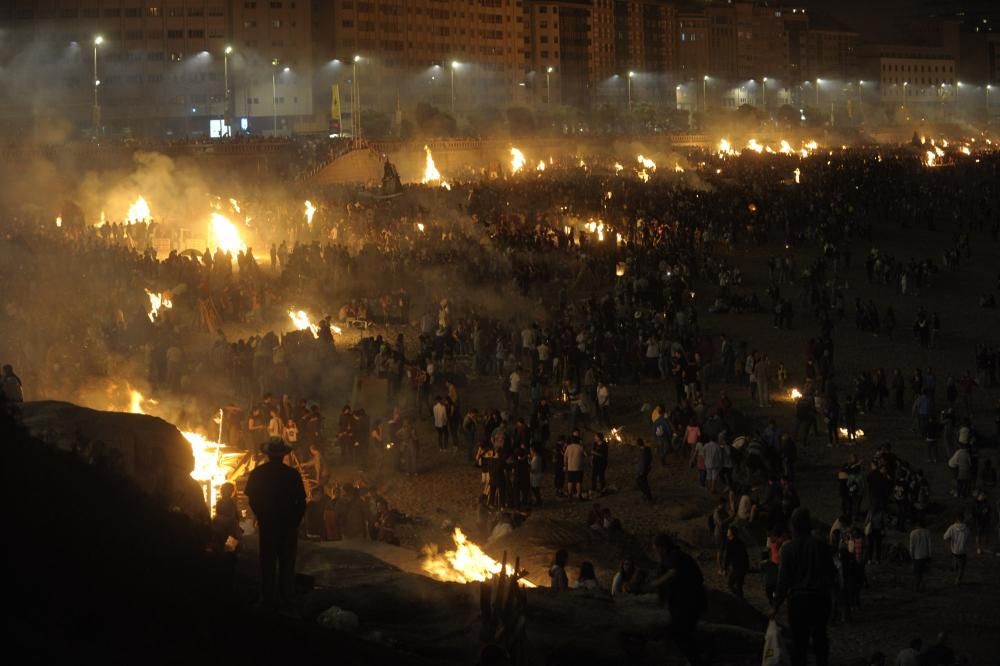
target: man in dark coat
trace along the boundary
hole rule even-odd
[[[264,452],[268,457],[268,462],[254,469],[249,476],[245,491],[257,520],[259,529],[259,554],[261,570],[262,595],[265,605],[274,605],[279,596],[282,603],[286,605],[292,601],[298,528],[306,509],[306,499],[302,477],[298,471],[284,464],[283,458],[291,449],[279,438],[272,438],[265,447]]]
[[[661,533],[655,537],[654,544],[660,562],[660,566],[657,577],[650,582],[650,588],[657,590],[661,602],[666,604],[670,613],[669,637],[692,666],[698,666],[703,663],[699,653],[696,632],[697,625],[706,607],[706,599],[703,576],[700,567],[692,557],[680,549],[669,535]]]

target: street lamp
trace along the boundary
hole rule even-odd
[[[631,112],[632,108],[632,95],[631,91],[632,87],[632,79],[634,76],[634,71],[629,71],[627,79],[627,89],[628,107],[628,111]]]
[[[100,81],[98,77],[98,48],[104,41],[102,36],[98,35],[94,37],[93,66],[93,75],[94,97],[93,114],[94,136],[97,137],[100,131],[101,122],[100,115],[100,110],[98,92]]]
[[[768,77],[762,77],[762,108],[766,108],[766,85],[768,81]]]
[[[703,80],[703,112],[707,111],[707,83],[709,79],[709,75],[704,75]]]
[[[817,78],[815,81],[816,88],[815,92],[816,100],[816,106],[818,111],[820,104],[820,87],[821,79]]]
[[[986,106],[987,118],[989,117],[990,107],[990,95],[992,88],[992,84],[987,84],[986,89]]]
[[[231,46],[226,46],[224,50],[224,102],[225,106],[224,115],[224,126],[228,127],[231,126],[231,112],[230,91],[228,71],[228,57],[232,54],[233,50]]]
[[[546,70],[546,105],[550,105],[551,100],[550,76],[554,70],[550,65]]]
[[[454,118],[455,114],[456,106],[455,81],[455,72],[458,67],[460,63],[457,61],[451,61],[451,113]]]
[[[675,108],[680,111],[680,100],[682,92],[682,86],[679,84],[675,86]]]
[[[361,60],[361,55],[354,55],[353,60],[352,93],[352,133],[355,141],[359,140],[362,132],[360,114],[361,110],[360,97],[360,87],[358,79],[358,65]]]
[[[272,109],[273,123],[272,134],[276,136],[277,124],[277,105],[276,84],[276,79],[277,69],[280,63],[279,59],[275,58],[272,61]],[[290,67],[285,66],[282,70],[283,73],[291,72]]]

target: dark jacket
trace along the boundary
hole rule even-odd
[[[775,598],[776,605],[786,598],[810,593],[829,594],[835,572],[831,553],[826,542],[811,535],[796,537],[782,546],[779,554],[780,564],[777,588]]]
[[[306,497],[302,478],[299,472],[280,461],[271,461],[256,468],[250,473],[245,490],[251,507],[262,528],[297,528],[304,514],[306,506]]]

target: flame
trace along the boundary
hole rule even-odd
[[[61,229],[62,223],[63,221],[61,216],[57,216],[55,220],[56,226]]]
[[[650,180],[650,176],[646,170],[643,169],[637,173],[640,180],[645,183]]]
[[[437,168],[431,151],[428,145],[425,145],[425,168],[421,183],[426,184],[432,182],[441,182],[441,174]]]
[[[150,302],[151,309],[147,316],[148,316],[151,322],[155,322],[155,319],[161,307],[172,309],[172,301],[168,298],[163,298],[162,293],[156,293],[150,292],[147,288],[146,292]]]
[[[801,170],[797,167],[794,171],[794,176],[795,182],[796,184],[800,184],[800,182]]]
[[[800,399],[804,396],[799,389],[795,388],[791,388],[789,391],[789,399],[794,400]]]
[[[674,170],[677,173],[683,173],[686,171],[685,170],[679,163],[675,163]]]
[[[865,434],[863,430],[859,428],[854,430],[854,438],[864,438]],[[838,432],[841,437],[848,437],[849,434],[847,428],[839,427]]]
[[[314,207],[310,200],[305,200],[305,213],[307,224],[311,226],[313,219],[313,217],[317,209]]]
[[[936,156],[935,152],[928,150],[926,153],[926,166],[931,167],[936,166],[936,160],[937,156]]]
[[[526,165],[526,160],[523,153],[515,147],[510,148],[512,173],[517,173]]]
[[[423,223],[418,223],[417,222],[416,227],[419,232],[424,233],[425,231],[425,224]]]
[[[141,392],[134,389],[130,389],[130,396],[129,413],[138,414],[143,414],[147,413],[142,409],[142,404],[145,400]]]
[[[151,220],[151,214],[150,207],[142,196],[139,196],[130,206],[126,217],[126,221],[131,224],[145,220]]]
[[[647,158],[640,154],[637,158],[638,163],[639,163],[646,169],[654,171],[656,170],[656,164],[651,159]]]
[[[247,246],[243,243],[235,226],[226,216],[214,211],[211,215],[211,231],[215,238],[216,247],[226,253],[234,253],[247,250]]]
[[[95,226],[99,228],[104,226],[106,223],[106,219],[105,212],[102,210],[100,213],[99,221]]]
[[[960,149],[961,152],[966,155],[970,155],[971,151],[969,147],[967,146],[962,146]]]
[[[945,153],[944,152],[940,147],[935,147],[935,152],[938,157],[943,157]]]
[[[423,570],[436,580],[451,582],[467,583],[487,580],[504,571],[504,565],[490,557],[476,544],[468,540],[460,528],[455,528],[452,538],[456,548],[439,554],[433,546],[424,547],[425,560],[421,563]],[[515,575],[514,568],[507,564],[505,570],[508,575]],[[529,581],[522,579],[523,584],[527,587],[536,587]]]
[[[789,155],[793,154],[794,152],[787,140],[781,139],[779,148],[778,152],[782,154]]]
[[[737,151],[734,150],[729,140],[724,138],[720,140],[718,150],[720,156],[733,156],[737,155]]]
[[[624,167],[621,163],[615,161],[614,165],[614,169],[617,175],[623,171]]]
[[[762,145],[754,138],[751,138],[748,142],[746,148],[758,153],[762,153],[764,149]]]
[[[202,486],[205,499],[210,511],[210,515],[214,515],[218,488],[224,483],[234,481],[233,477],[235,470],[243,456],[243,453],[223,453],[223,446],[219,443],[210,441],[198,433],[187,431],[181,431],[181,435],[190,443],[194,460],[194,466],[190,476]]]
[[[603,221],[597,225],[597,231],[598,241],[603,242],[605,239],[604,229],[605,229]]]
[[[312,323],[308,315],[302,310],[289,310],[288,314],[294,325],[297,330],[310,330],[314,337],[318,339],[320,328],[318,325]],[[333,335],[342,335],[343,331],[340,327],[330,324],[329,329]]]
[[[311,323],[311,322],[307,314],[303,310],[296,311],[290,310],[288,313],[290,318],[297,330],[304,330],[309,329],[315,338],[319,338],[319,326]]]
[[[619,444],[623,443],[622,432],[622,428],[618,427],[614,427],[609,430],[609,432],[606,439]]]
[[[540,160],[536,166],[536,170],[540,172],[544,172],[546,168],[546,165],[544,160]]]
[[[231,205],[233,210],[237,213],[242,213],[241,208],[238,201],[234,198],[230,198],[229,201]]]

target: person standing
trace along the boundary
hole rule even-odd
[[[540,507],[542,503],[541,492],[541,487],[543,479],[543,459],[537,445],[532,445],[530,448],[529,462],[530,466],[530,486],[535,505]]]
[[[955,521],[943,534],[943,540],[949,543],[950,549],[953,559],[956,585],[961,584],[965,572],[969,542],[971,534],[969,528],[964,521],[964,512],[958,512]]]
[[[651,504],[655,501],[650,490],[648,478],[651,470],[652,460],[652,451],[643,439],[637,439],[638,453],[636,467],[636,483],[637,487],[643,495],[647,502]]]
[[[297,470],[284,464],[283,457],[292,450],[279,438],[272,438],[264,449],[269,461],[250,472],[245,491],[259,526],[259,554],[261,570],[262,598],[265,605],[272,606],[279,600],[286,605],[292,603],[298,528],[306,509],[306,499],[302,477]]]
[[[609,456],[609,449],[608,444],[604,437],[600,435],[595,435],[593,448],[591,452],[592,492],[603,493],[606,486],[606,474]]]
[[[15,403],[19,403],[23,402],[23,387],[21,379],[15,374],[12,366],[6,363],[2,368],[2,376],[0,376],[0,391],[7,402]]]
[[[813,536],[811,515],[807,509],[799,508],[792,513],[790,524],[792,531],[792,539],[784,544],[779,551],[779,571],[772,618],[787,598],[789,602],[788,616],[792,635],[792,666],[805,666],[808,659],[809,645],[812,640],[817,666],[827,666],[829,662],[829,645],[827,633],[827,626],[831,610],[830,591],[835,575],[833,560],[826,541]]]
[[[566,445],[564,456],[565,467],[567,479],[567,493],[570,497],[574,497],[580,500],[583,475],[583,470],[585,453],[582,445],[577,437],[572,437]]]
[[[930,534],[926,527],[923,518],[918,518],[914,529],[909,534],[909,551],[912,562],[916,592],[922,592],[924,588],[924,578],[929,567],[931,559],[931,547]]]
[[[508,378],[507,400],[510,413],[511,420],[516,416],[519,405],[519,399],[521,384],[521,373],[520,375],[521,366],[517,365]]]
[[[749,557],[746,546],[739,538],[734,527],[730,525],[726,532],[726,541],[723,547],[722,558],[722,566],[727,576],[727,584],[731,592],[739,599],[744,599],[743,587],[744,581],[749,568]]]
[[[672,619],[667,629],[668,635],[680,651],[692,666],[699,666],[704,663],[700,657],[697,640],[697,625],[706,607],[706,600],[703,575],[697,562],[689,555],[681,550],[669,535],[661,533],[654,538],[654,545],[660,564],[657,577],[649,582],[648,589],[656,589],[661,604],[666,604]]]
[[[448,451],[448,440],[449,436],[448,427],[448,409],[443,397],[437,396],[432,410],[435,429],[437,433],[438,449],[442,452]]]

